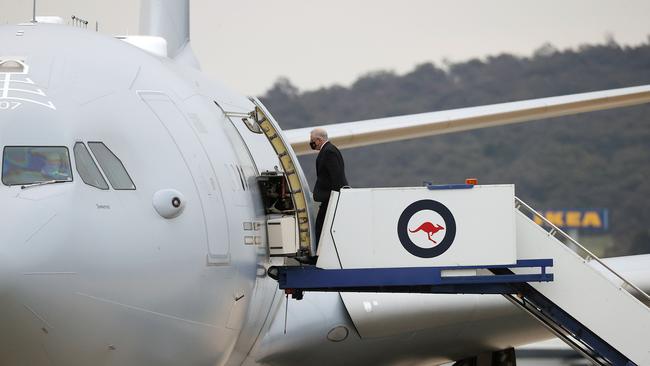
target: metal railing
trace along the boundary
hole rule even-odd
[[[546,230],[548,234],[555,238],[573,251],[588,263],[594,261],[604,268],[617,278],[622,281],[621,287],[648,307],[650,307],[650,296],[634,284],[630,282],[595,255],[552,223],[542,215],[529,206],[517,197],[515,197],[515,208],[526,215],[527,214],[533,215],[533,218],[539,219],[542,223],[541,227]]]

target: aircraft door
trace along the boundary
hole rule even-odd
[[[251,102],[250,110],[227,111],[217,103],[217,105],[228,119],[230,123],[226,130],[232,130],[231,134],[241,141],[246,151],[246,159],[252,159],[256,168],[257,176],[263,172],[274,171],[281,167],[275,152],[260,128],[250,114],[254,111],[255,107]]]
[[[290,147],[282,137],[281,130],[268,112],[258,100],[253,98],[251,102],[250,110],[241,107],[237,110],[226,110],[219,103],[215,102],[232,123],[228,127],[234,128],[238,137],[244,142],[250,157],[254,160],[259,174],[258,183],[262,185],[262,199],[267,214],[279,216],[287,232],[296,231],[295,235],[301,252],[312,252],[310,227],[309,206],[311,199],[308,184],[296,158]],[[291,244],[274,255],[295,254],[297,250],[293,250]],[[291,201],[288,205],[283,204],[277,207],[275,203]],[[283,238],[281,242],[292,242],[295,240]],[[291,225],[288,216],[293,216],[294,221]],[[278,219],[278,217],[267,216],[268,219]],[[267,199],[266,193],[270,193],[270,199]],[[277,178],[281,184],[275,184]],[[277,190],[271,187],[280,187]],[[273,225],[277,224],[274,220]]]
[[[166,94],[159,92],[139,92],[140,97],[156,116],[166,130],[176,146],[190,172],[200,199],[200,204],[205,220],[204,225],[207,237],[208,255],[208,261],[212,264],[227,264],[230,260],[230,253],[227,216],[225,210],[223,196],[213,167],[205,150],[194,130],[185,116],[171,99]]]
[[[225,119],[224,131],[231,142],[238,161],[238,164],[229,164],[228,168],[232,169],[234,172],[233,176],[235,180],[234,188],[239,186],[237,178],[241,179],[241,190],[237,189],[233,192],[235,203],[239,206],[249,206],[252,204],[250,191],[256,191],[255,179],[259,174],[257,163],[259,162],[251,155],[250,147],[242,136],[240,131],[233,125],[231,119]]]

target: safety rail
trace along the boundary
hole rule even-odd
[[[542,225],[540,225],[543,229],[547,230],[548,234],[555,238],[577,254],[584,260],[589,263],[593,260],[603,267],[616,277],[622,281],[621,287],[648,307],[650,307],[650,296],[638,287],[629,281],[605,263],[598,257],[580,244],[548,220],[542,215],[515,196],[515,208],[525,214],[530,214],[542,221]],[[571,245],[567,245],[568,241]]]
[[[610,365],[619,365],[630,366],[634,365],[622,354],[570,315],[528,285],[524,284],[518,284],[519,294],[502,294],[507,300],[536,319],[549,331],[595,365],[605,366]]]
[[[518,259],[516,263],[505,265],[449,266],[431,267],[362,268],[348,269],[322,269],[317,267],[279,266],[270,267],[267,272],[270,277],[278,281],[280,288],[297,299],[302,299],[304,291],[327,292],[371,292],[404,293],[505,294],[518,292],[517,288],[511,285],[534,282],[553,282],[553,273],[547,273],[547,268],[553,267],[553,259]],[[512,268],[525,269],[538,273],[518,274],[511,271]],[[474,275],[457,271],[474,271]]]

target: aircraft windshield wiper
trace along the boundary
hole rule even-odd
[[[24,189],[39,186],[58,183],[70,182],[70,180],[46,180],[48,181],[44,181],[27,184],[21,186],[21,189]]]

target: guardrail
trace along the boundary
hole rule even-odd
[[[529,206],[517,197],[515,197],[515,208],[525,214],[529,214],[540,219],[542,223],[541,227],[545,229],[548,233],[576,253],[588,263],[594,261],[600,265],[616,277],[622,281],[621,287],[648,307],[650,307],[650,296],[634,284],[630,282],[583,246],[548,220],[542,215]]]

